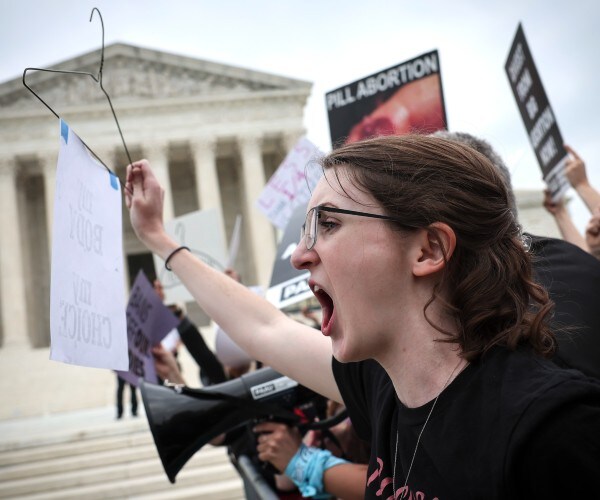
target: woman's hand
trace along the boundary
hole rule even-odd
[[[162,256],[160,252],[164,242],[170,239],[165,233],[162,216],[164,192],[153,173],[147,160],[141,160],[131,164],[127,167],[126,186],[125,192],[126,204],[130,212],[132,226],[139,239],[152,251]],[[167,252],[169,247],[165,247]]]

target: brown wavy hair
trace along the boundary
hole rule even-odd
[[[348,165],[347,174],[353,185],[371,195],[383,208],[386,214],[400,221],[388,223],[400,231],[427,227],[436,222],[443,222],[452,228],[456,235],[456,247],[433,291],[432,297],[424,307],[424,316],[431,325],[449,337],[443,341],[459,344],[463,357],[472,362],[497,344],[515,350],[520,344],[528,344],[539,354],[548,357],[554,353],[556,341],[547,324],[553,306],[545,289],[533,281],[530,257],[523,244],[521,231],[510,208],[510,198],[504,180],[488,159],[473,149],[463,144],[433,136],[407,135],[375,138],[342,146],[324,157],[318,162],[326,170]],[[436,300],[441,302],[458,325],[457,332],[448,332],[435,325],[427,316],[427,308]]]

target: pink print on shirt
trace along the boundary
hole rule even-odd
[[[393,490],[393,479],[390,477],[382,477],[384,465],[384,461],[377,456],[377,469],[370,474],[367,481],[367,488],[373,486],[373,488],[378,488],[375,494],[378,497],[382,497],[385,489],[391,485]],[[385,500],[395,500],[399,499],[404,500],[426,500],[425,493],[418,491],[413,493],[408,486],[399,487],[392,496],[388,496]],[[430,500],[439,500],[437,496]]]

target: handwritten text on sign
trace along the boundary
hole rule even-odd
[[[128,365],[127,351],[122,244],[121,193],[118,180],[90,155],[80,139],[65,122],[61,121],[61,137],[56,179],[51,276],[50,324],[51,334],[51,359],[67,363],[98,368],[126,369]]]
[[[158,383],[151,347],[159,343],[174,327],[178,326],[179,321],[174,315],[163,303],[143,272],[139,271],[131,290],[126,312],[127,318],[127,328],[129,367],[129,371],[118,371],[119,376],[128,382],[137,386],[139,377],[151,383]]]
[[[256,203],[258,207],[276,227],[284,230],[296,206],[306,204],[310,197],[311,193],[322,175],[322,170],[316,165],[310,163],[321,154],[317,147],[305,138],[301,138],[280,165],[263,190]]]

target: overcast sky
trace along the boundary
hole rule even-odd
[[[503,68],[518,23],[522,21],[525,33],[565,141],[577,150],[586,161],[589,178],[600,189],[600,143],[597,139],[600,108],[600,36],[598,28],[600,4],[597,0],[544,1],[508,0],[494,2],[433,0],[410,1],[242,0],[95,0],[0,0],[0,83],[20,76],[26,66],[46,67],[100,47],[100,30],[97,22],[87,22],[94,5],[101,10],[105,25],[105,43],[122,42],[311,81],[314,89],[304,114],[308,138],[326,152],[331,148],[324,102],[325,92],[431,50],[439,49],[449,129],[469,132],[489,140],[509,164],[516,188],[543,188],[539,170]],[[589,216],[576,199],[571,209],[581,230]]]

